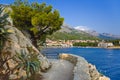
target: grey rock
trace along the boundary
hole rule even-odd
[[[25,54],[30,54],[31,52],[31,51],[29,48],[33,49],[31,50],[35,52],[34,53],[34,54],[38,54],[39,55],[38,58],[40,60],[41,64],[41,69],[44,70],[48,69],[50,66],[50,64],[46,57],[45,57],[40,53],[38,49],[33,46],[30,40],[23,35],[23,33],[16,28],[11,26],[4,26],[7,30],[9,27],[9,29],[12,33],[13,34],[9,34],[8,37],[8,38],[3,47],[3,48],[2,52],[3,56],[0,56],[1,57],[5,58],[3,57],[8,56],[9,58],[14,56],[15,54],[16,56],[16,52],[20,54],[21,54],[21,50],[23,50],[27,53]],[[4,63],[4,68],[5,70],[8,69],[7,65],[8,63],[9,68],[12,69],[16,66],[17,63],[12,59],[10,59],[10,61],[9,59],[5,65]]]
[[[72,80],[109,80],[111,79],[105,76],[100,74],[94,65],[93,65],[89,63],[82,57],[71,54],[62,53],[61,55],[60,53],[60,59],[68,60],[69,61],[74,64],[75,64],[73,72],[74,75],[74,79]]]

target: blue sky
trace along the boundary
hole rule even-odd
[[[95,30],[98,32],[102,33],[104,32],[120,35],[120,0],[29,0],[29,1],[33,2],[31,1],[36,1],[40,3],[42,2],[46,2],[49,6],[50,3],[53,7],[55,9],[59,10],[59,11],[61,15],[61,16],[65,18],[65,23],[73,27],[80,26],[84,27],[85,25],[85,27],[90,29]],[[14,0],[0,0],[0,3],[4,4],[8,4],[14,2]]]

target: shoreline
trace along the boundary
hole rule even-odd
[[[87,47],[75,46],[66,47],[62,46],[51,46],[43,47],[43,46],[41,47],[45,49],[46,47],[46,49],[49,48],[97,48],[110,49],[120,49],[120,46],[106,47],[108,48],[100,47],[88,47],[90,46]]]
[[[86,47],[76,46],[65,47],[63,46],[48,46],[46,47],[42,47],[45,48],[102,48],[100,47],[88,47],[90,46]]]
[[[120,49],[120,46],[114,46],[112,47],[107,47],[107,49]]]

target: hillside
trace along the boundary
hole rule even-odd
[[[120,39],[120,35],[116,35],[109,33],[100,33],[94,30],[92,30],[83,26],[82,27],[80,26],[76,26],[78,27],[73,27],[77,30],[82,31],[91,35],[97,37],[101,39],[108,40]]]
[[[98,37],[102,39],[109,40],[120,39],[120,35],[115,35],[107,33],[101,33],[101,35],[100,33]]]
[[[48,36],[49,39],[54,40],[79,40],[79,39],[83,40],[92,39],[90,40],[98,39],[98,38],[87,33],[82,31],[80,31],[70,27],[70,26],[64,24],[61,28],[62,29],[58,31],[53,34]]]
[[[70,27],[69,25],[63,24],[63,26],[61,26],[61,29],[53,34],[48,36],[49,39],[54,40],[77,40],[82,39],[80,40],[85,40],[90,39],[88,40],[102,39],[107,40],[120,39],[120,35],[115,35],[107,33],[99,33],[93,30],[84,30],[83,32],[83,30]]]

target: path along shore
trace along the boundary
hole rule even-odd
[[[46,73],[43,74],[43,80],[73,80],[73,73],[74,65],[68,61],[64,60],[55,60],[51,61],[53,65],[50,70]]]

